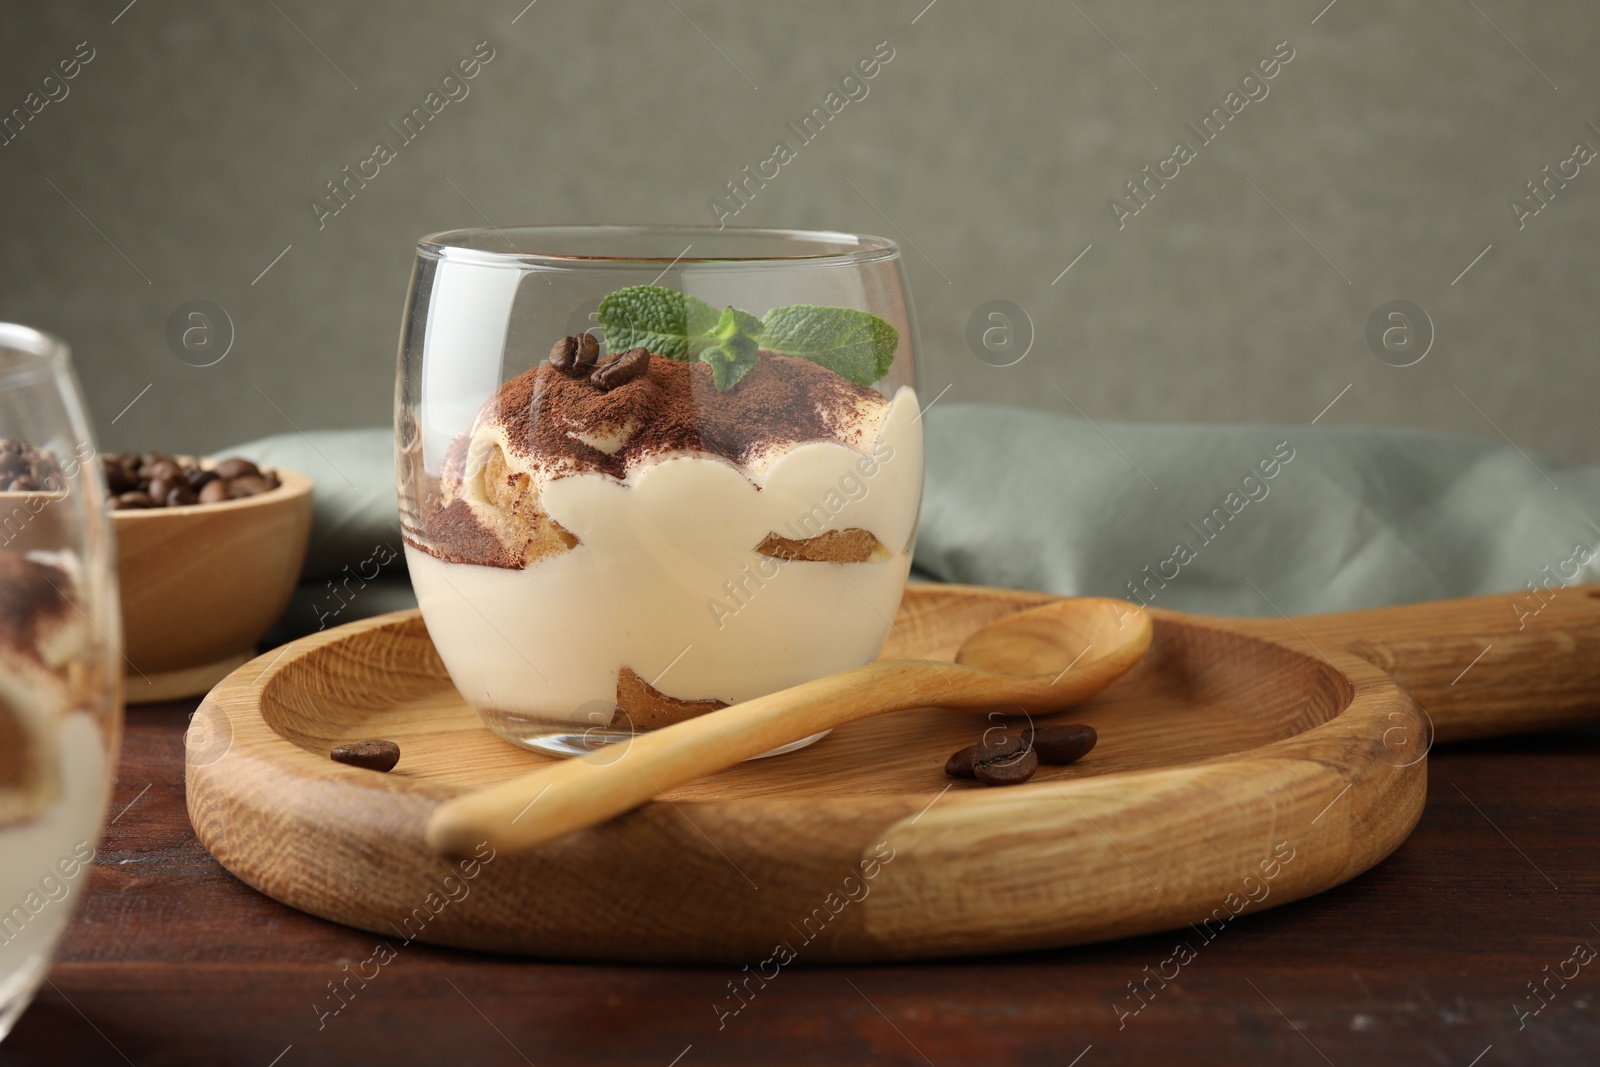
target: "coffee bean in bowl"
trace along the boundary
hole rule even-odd
[[[129,702],[156,702],[202,693],[255,654],[258,642],[282,613],[300,577],[308,543],[312,507],[311,480],[289,469],[264,470],[239,457],[215,462],[157,452],[106,454],[97,459],[112,497],[107,503],[117,542]]]
[[[114,511],[213,504],[255,496],[279,487],[283,483],[277,472],[261,469],[249,459],[231,457],[209,464],[193,457],[178,457],[158,452],[101,454],[100,462],[111,495],[107,506]]]
[[[61,468],[54,454],[37,448],[29,443],[7,439],[0,441],[0,491],[25,492],[60,492],[64,487]]]
[[[27,494],[30,499],[7,504],[9,549],[24,552],[53,545],[52,532],[62,512],[51,509],[51,499],[71,493],[90,464],[98,464],[108,491],[107,507],[115,531],[128,703],[152,703],[199,695],[255,655],[257,644],[288,605],[304,565],[312,517],[312,486],[308,477],[289,470],[265,470],[238,456],[216,462],[158,452],[96,454],[88,441],[56,454],[23,441],[0,439],[0,493]]]

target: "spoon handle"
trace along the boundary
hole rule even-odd
[[[955,665],[893,660],[833,675],[637,736],[632,740],[449,800],[435,809],[425,831],[429,846],[445,856],[464,856],[485,840],[496,849],[515,853],[628,811],[665,792],[817,732],[882,713],[934,704],[957,705],[994,702],[993,685]]]

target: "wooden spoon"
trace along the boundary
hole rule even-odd
[[[830,676],[634,737],[630,740],[442,803],[428,819],[426,841],[439,854],[461,858],[486,841],[497,850],[522,851],[630,810],[667,791],[815,733],[878,714],[919,707],[941,707],[988,711],[997,705],[1049,712],[1082,702],[1112,683],[1139,661],[1151,643],[1151,617],[1118,599],[1075,597],[1013,615],[974,632],[959,648],[954,664],[922,660],[885,661]]]

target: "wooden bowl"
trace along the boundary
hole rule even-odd
[[[157,702],[201,694],[254,654],[254,647],[286,608],[304,564],[312,516],[312,482],[302,474],[274,467],[282,483],[278,488],[250,497],[220,503],[112,512],[118,546],[127,703]]]

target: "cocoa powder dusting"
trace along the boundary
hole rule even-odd
[[[72,586],[71,578],[60,568],[29,559],[17,552],[0,551],[0,641],[13,648],[31,652],[37,648],[41,623],[63,616],[72,608],[65,594]]]
[[[708,452],[742,465],[767,448],[840,438],[827,416],[853,415],[857,403],[864,398],[882,399],[880,395],[809,361],[762,351],[756,364],[733,390],[718,392],[706,363],[673,360],[652,353],[647,373],[615,389],[601,392],[586,380],[569,378],[546,364],[504,383],[491,403],[514,451],[622,478],[634,461],[666,452]],[[570,436],[572,431],[598,431],[634,424],[633,434],[622,448],[610,455]]]
[[[665,453],[710,453],[744,466],[765,450],[814,441],[834,441],[861,449],[869,444],[855,425],[855,414],[862,400],[882,401],[882,395],[811,362],[762,350],[752,368],[731,391],[717,391],[708,365],[650,354],[646,373],[606,391],[584,377],[569,377],[547,362],[504,383],[480,411],[479,423],[497,422],[504,430],[511,452],[573,474],[593,470],[622,480],[635,462]],[[520,569],[524,562],[477,519],[466,502],[459,499],[424,519],[424,532],[431,545],[414,545],[446,560]],[[445,462],[444,480],[459,480],[463,472],[468,436],[463,435],[451,446]],[[573,437],[574,433],[598,436],[626,434],[627,442],[611,454]]]
[[[405,537],[409,544],[448,562],[473,564],[519,570],[523,565],[522,554],[509,549],[496,534],[481,524],[465,500],[458,499],[426,516],[423,524],[424,542]]]

